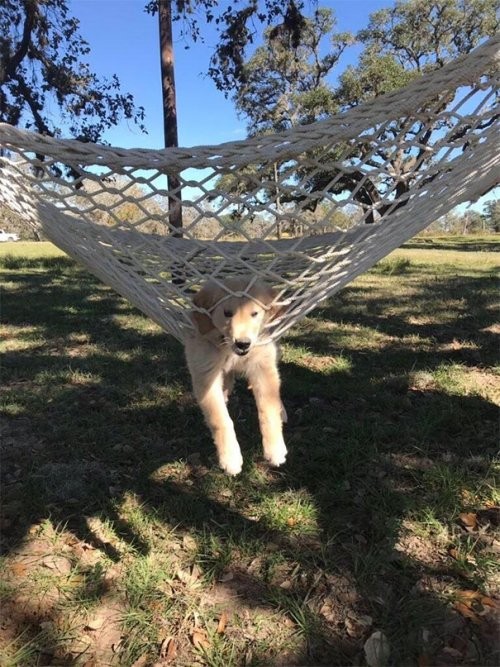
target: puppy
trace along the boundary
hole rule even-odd
[[[275,343],[258,344],[264,325],[277,314],[271,305],[275,295],[269,286],[259,281],[248,290],[249,278],[235,277],[224,280],[224,286],[233,292],[247,291],[248,296],[234,297],[214,282],[207,283],[193,298],[194,305],[208,312],[193,311],[192,316],[196,331],[185,341],[185,354],[192,381],[193,391],[211,431],[216,448],[220,467],[231,476],[241,472],[243,460],[233,424],[226,407],[226,403],[233,387],[235,375],[242,374],[247,377],[257,405],[265,459],[274,466],[284,464],[287,452],[282,433],[282,423],[287,418],[280,397],[280,380],[277,367],[278,353]]]

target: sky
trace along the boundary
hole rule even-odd
[[[158,19],[144,12],[145,0],[69,0],[70,12],[80,20],[80,34],[91,46],[89,61],[93,70],[99,75],[109,77],[117,73],[123,91],[132,93],[137,104],[145,107],[148,135],[143,134],[135,125],[125,122],[107,132],[104,138],[110,144],[125,147],[139,147],[160,148],[164,146],[159,50]],[[238,118],[232,101],[224,96],[206,74],[210,58],[216,43],[216,31],[211,25],[206,26],[204,43],[194,43],[181,36],[178,23],[174,23],[175,72],[177,95],[179,146],[188,146],[214,144],[246,138],[246,123],[244,118]],[[390,0],[320,0],[319,6],[332,8],[338,20],[336,30],[356,32],[367,25],[370,13],[393,4]],[[335,73],[340,74],[349,63],[354,63],[360,50],[354,47],[343,57]],[[221,1],[220,7],[228,6],[228,2]]]

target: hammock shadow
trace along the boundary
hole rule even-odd
[[[449,635],[482,636],[442,601],[442,584],[458,575],[466,589],[477,586],[473,573],[459,572],[448,558],[432,559],[419,551],[421,544],[398,551],[407,518],[427,512],[443,493],[439,479],[452,478],[466,456],[477,473],[486,473],[489,449],[495,448],[496,406],[478,396],[453,396],[432,388],[412,388],[407,376],[417,354],[397,341],[381,350],[347,350],[351,365],[330,375],[302,360],[282,364],[283,392],[290,419],[287,431],[290,453],[287,465],[274,474],[261,467],[259,476],[248,463],[239,490],[237,481],[229,497],[217,492],[230,482],[214,469],[210,439],[194,401],[187,395],[187,374],[179,359],[181,347],[153,329],[126,329],[120,316],[134,311],[105,291],[96,302],[94,281],[60,281],[54,276],[12,277],[24,289],[21,303],[8,295],[3,304],[13,328],[34,324],[36,331],[15,330],[26,348],[6,353],[3,365],[11,378],[16,368],[18,385],[32,385],[28,399],[17,403],[16,416],[4,433],[3,471],[8,475],[3,488],[4,507],[16,510],[2,547],[7,554],[21,551],[31,527],[48,519],[117,564],[124,552],[95,528],[88,516],[111,528],[124,548],[148,556],[152,546],[133,522],[124,518],[119,507],[130,498],[135,498],[145,516],[175,530],[164,549],[182,546],[182,534],[195,536],[202,554],[198,562],[205,575],[217,572],[207,598],[239,615],[245,608],[268,614],[279,608],[294,622],[303,639],[289,660],[299,664],[352,664],[361,657],[363,643],[372,629],[383,629],[389,636],[395,656],[407,656],[418,648],[422,628],[431,628],[442,644]],[[309,533],[254,517],[240,507],[238,493],[251,494],[257,500],[271,488],[277,502],[292,491],[301,493],[316,510],[317,529]],[[256,410],[249,394],[240,387],[231,406],[247,461],[258,455]],[[57,604],[40,609],[28,607],[23,617],[17,593],[7,595],[6,610],[18,607],[18,623],[30,636],[39,633],[41,623],[58,619]],[[473,482],[461,476],[437,504],[442,522],[460,503],[461,494],[473,491]],[[254,553],[225,564],[203,546],[208,535],[225,547],[254,545]],[[338,349],[334,334],[324,342],[298,335],[291,342],[308,342],[308,349],[318,354]],[[430,368],[449,358],[448,352],[422,351],[416,357],[416,367]],[[188,462],[179,477],[159,475],[166,466],[172,472],[180,459]],[[270,665],[275,657],[256,647],[253,658]],[[369,628],[345,621],[368,616],[373,620]],[[273,570],[265,560],[272,553],[284,566]],[[484,638],[482,663],[487,664],[488,642]],[[255,565],[255,544],[263,560]],[[57,647],[56,634],[46,642]]]

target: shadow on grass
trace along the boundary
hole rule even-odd
[[[472,276],[455,276],[438,277],[419,268],[412,268],[422,279],[416,287],[412,282],[407,293],[398,294],[394,297],[377,295],[371,298],[369,288],[355,285],[337,294],[325,306],[321,306],[308,317],[314,322],[325,320],[363,328],[395,338],[393,350],[399,343],[402,363],[413,356],[418,361],[419,355],[405,339],[416,337],[429,340],[436,350],[423,352],[422,362],[428,362],[431,367],[440,361],[452,361],[459,359],[461,363],[475,365],[482,362],[496,364],[498,333],[497,313],[493,305],[498,287],[497,277],[490,272],[480,272]],[[316,353],[321,354],[338,349],[338,331],[326,336],[323,331],[315,332],[312,325],[302,337],[300,327],[292,333],[293,342],[304,345]],[[439,347],[458,340],[464,342],[471,341],[479,348],[479,352],[464,349],[440,351]],[[406,279],[395,276],[390,280],[399,281]]]
[[[472,238],[460,240],[446,240],[418,238],[408,243],[403,244],[402,248],[409,249],[423,249],[428,250],[432,249],[439,250],[464,251],[477,252],[494,252],[500,250],[500,244],[498,238],[491,237],[490,239],[481,238],[476,240]]]
[[[32,524],[50,518],[118,563],[123,555],[108,541],[91,530],[85,518],[94,515],[113,527],[115,534],[136,553],[147,555],[151,546],[119,512],[120,502],[132,493],[140,500],[142,512],[165,525],[195,536],[201,544],[208,534],[230,548],[247,548],[252,560],[261,552],[277,554],[287,568],[281,578],[268,568],[251,572],[244,560],[229,566],[212,554],[200,564],[217,577],[228,566],[232,576],[223,585],[243,606],[279,608],[293,620],[303,637],[303,653],[293,655],[293,664],[358,664],[367,629],[345,619],[371,616],[374,627],[387,633],[396,663],[417,662],[422,656],[422,631],[429,631],[439,649],[446,638],[466,634],[480,638],[475,663],[495,664],[489,641],[475,631],[442,600],[446,583],[455,578],[465,589],[480,585],[473,572],[461,571],[447,557],[428,558],[418,540],[409,556],[397,550],[406,521],[424,514],[431,504],[435,519],[452,522],[465,492],[473,492],[476,477],[465,469],[484,476],[496,448],[496,406],[477,396],[459,396],[433,390],[417,390],[408,384],[409,370],[430,369],[450,360],[468,364],[468,350],[411,351],[397,341],[381,350],[349,349],[350,369],[329,375],[291,362],[283,363],[283,395],[291,419],[286,431],[291,455],[282,471],[257,475],[249,463],[227,499],[214,491],[223,475],[199,470],[213,465],[212,445],[197,408],[187,395],[188,381],[179,346],[143,321],[144,330],[124,327],[122,317],[134,317],[136,312],[83,272],[58,265],[48,272],[7,276],[14,289],[5,291],[3,302],[8,324],[21,328],[15,335],[25,348],[3,355],[4,411],[10,418],[3,437],[3,506],[15,510],[15,520],[5,529],[4,553],[16,552]],[[285,525],[278,529],[239,510],[250,496],[257,500],[271,488],[277,499],[290,490],[305,492],[317,510],[318,531],[304,535]],[[472,297],[491,287],[487,278],[464,279],[460,292],[471,312],[468,319],[451,320],[446,326],[425,324],[425,335],[441,342],[454,340],[457,325],[470,337],[480,338],[481,353],[490,358],[492,343],[489,333],[477,334],[493,321],[486,296]],[[363,292],[355,287],[315,316],[356,324],[397,337],[415,335],[415,325],[383,313],[389,302],[370,302],[368,313],[351,312],[352,299]],[[247,462],[258,453],[256,414],[250,397],[238,389],[233,406]],[[317,355],[339,351],[335,334],[299,333],[290,339]],[[421,301],[447,299],[459,289],[454,278],[421,288]],[[196,460],[181,479],[157,477],[157,470],[181,460]],[[46,614],[33,609],[19,621],[29,636],[38,635]],[[254,650],[254,664],[272,664],[275,656]],[[47,638],[47,645],[57,645],[57,636]]]

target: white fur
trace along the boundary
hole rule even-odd
[[[194,304],[209,311],[210,315],[194,312],[193,318],[197,331],[185,341],[185,353],[192,380],[193,391],[211,431],[217,451],[220,467],[229,474],[235,475],[241,472],[243,460],[233,424],[225,404],[231,392],[236,374],[244,375],[248,380],[257,404],[264,454],[267,461],[277,467],[285,462],[287,452],[282,433],[282,421],[286,421],[286,414],[280,398],[280,381],[277,364],[278,354],[275,343],[258,344],[260,334],[265,323],[273,315],[273,311],[266,309],[266,304],[271,303],[275,294],[262,283],[253,286],[248,296],[227,298],[227,294],[220,287],[208,284],[194,297]],[[226,281],[229,289],[236,291],[244,290],[249,279],[236,278]],[[248,341],[249,348],[246,354],[239,356],[238,341]]]

